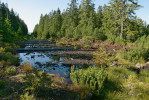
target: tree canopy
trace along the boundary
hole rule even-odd
[[[119,40],[126,40],[132,42],[136,41],[141,36],[149,34],[147,30],[148,30],[148,26],[143,23],[145,23],[142,19],[138,18],[135,14],[135,10],[137,10],[140,6],[137,1],[138,0],[109,0],[109,5],[99,6],[98,10],[96,12],[95,9],[93,0],[81,0],[81,4],[79,5],[78,6],[77,0],[71,0],[70,4],[69,4],[67,9],[63,12],[61,12],[59,8],[57,11],[53,11],[48,14],[44,15],[41,15],[40,21],[38,25],[36,25],[33,33],[35,38],[49,39],[56,39],[64,37],[76,39],[82,38],[85,36],[90,36],[96,39],[103,40],[107,39],[112,41]]]
[[[10,10],[8,9],[8,5],[3,3],[1,3],[0,6],[0,39],[5,42],[14,42],[20,40],[22,40],[26,34],[27,36],[28,34],[28,30],[27,26],[22,19],[20,19],[18,15],[12,10],[14,9]]]

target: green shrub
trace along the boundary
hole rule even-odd
[[[16,68],[12,67],[10,67],[6,69],[5,74],[12,75],[16,74]]]
[[[131,75],[134,76],[136,76],[136,73],[129,70],[125,68],[119,67],[108,67],[110,68],[106,68],[108,69],[106,70],[108,74],[108,78],[112,80],[115,80],[116,78],[116,80],[121,82],[122,84],[125,80],[126,79]]]
[[[64,41],[60,41],[56,43],[59,45],[64,45],[68,44]]]
[[[127,41],[126,43],[126,40],[122,39],[118,37],[117,37],[114,42],[116,43],[120,43],[126,45]]]
[[[149,56],[149,49],[144,49],[144,48],[140,46],[138,47],[134,47],[129,50],[130,51],[121,50],[120,53],[121,58],[128,60],[131,62],[135,63],[139,62],[143,63],[141,62],[145,62],[145,60],[147,60]]]
[[[136,40],[138,41],[134,42],[139,45],[142,45],[143,43],[144,47],[149,48],[149,43],[148,39],[149,41],[149,36],[143,35],[145,36],[143,36]]]
[[[142,76],[149,77],[149,71],[148,70],[144,70],[140,72],[140,76]]]
[[[85,49],[87,49],[91,48],[91,45],[83,45],[84,50]]]
[[[76,42],[73,42],[72,45],[74,48],[75,49],[79,48],[80,47],[82,46]]]
[[[144,70],[140,72],[139,77],[140,81],[144,82],[149,83],[149,71],[148,70]]]
[[[115,92],[111,91],[113,92],[108,92],[106,95],[106,99],[109,100],[119,100],[124,97],[124,96],[125,95],[120,92],[113,91]]]
[[[41,92],[39,91],[43,89],[45,90],[51,86],[52,82],[51,77],[47,74],[43,72],[40,72],[35,70],[35,71],[32,72],[27,74],[25,78],[24,76],[24,80],[26,81],[25,86],[26,84],[26,89],[24,90],[31,91],[36,95]]]
[[[84,35],[83,40],[86,45],[91,45],[92,42],[94,38],[91,36],[85,36]]]
[[[0,53],[4,53],[5,52],[5,48],[0,47]]]
[[[0,89],[4,88],[6,86],[6,82],[4,80],[0,80]]]
[[[17,65],[15,66],[19,65],[19,61],[20,63],[19,58],[20,57],[17,57],[10,52],[4,52],[4,48],[3,50],[2,48],[1,51],[3,51],[3,52],[0,52],[0,60],[6,61],[7,63],[5,64],[12,65]]]
[[[105,72],[104,68],[94,67],[89,67],[89,68],[85,70],[81,69],[79,71],[75,71],[74,67],[75,66],[71,67],[71,71],[70,76],[71,81],[76,84],[80,84],[83,85],[83,84],[88,86],[93,90],[98,90],[98,92],[101,88],[103,84],[103,83],[105,80],[107,76],[106,72]]]
[[[20,96],[20,100],[36,100],[34,97],[34,95],[29,95],[29,92],[25,93],[25,94]]]
[[[8,95],[8,91],[7,90],[4,90],[0,91],[1,98],[2,97],[4,97]]]
[[[129,51],[123,50],[120,51],[120,54],[121,58],[122,58],[134,63],[141,62],[139,63],[144,63],[144,62],[149,60],[149,43],[148,39],[149,41],[149,36],[143,36],[140,38],[135,42],[137,46],[135,47],[130,48],[130,50]]]
[[[94,60],[95,64],[99,66],[100,65],[107,65],[109,58],[108,59],[109,53],[107,53],[105,49],[102,47],[101,47],[98,49],[99,50],[93,53],[94,57]]]

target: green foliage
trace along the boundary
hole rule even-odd
[[[16,68],[12,67],[10,67],[5,70],[5,74],[12,75],[16,74]]]
[[[29,95],[29,92],[25,93],[25,94],[20,96],[20,100],[36,100],[34,97],[34,95]]]
[[[92,45],[91,44],[93,40],[93,37],[91,36],[85,36],[82,38],[84,43],[88,45]]]
[[[148,28],[146,24],[146,27],[142,19],[140,19],[135,16],[135,10],[140,7],[138,4],[137,0],[110,0],[109,5],[99,6],[98,11],[96,12],[94,7],[95,5],[93,1],[94,0],[81,0],[81,2],[79,6],[76,0],[71,0],[71,2],[68,7],[62,14],[59,8],[57,11],[53,11],[48,14],[44,15],[41,15],[41,17],[39,22],[40,23],[35,26],[34,31],[32,35],[35,38],[49,39],[56,40],[60,38],[66,37],[67,38],[72,38],[73,40],[77,40],[83,38],[87,36],[93,37],[93,39],[105,40],[107,39],[111,41],[126,44],[126,42],[133,42],[137,40],[140,37],[146,34],[147,36],[148,32]]]
[[[91,45],[87,45],[89,44],[81,46],[86,49],[91,48]]]
[[[142,100],[146,100],[148,99],[148,95],[147,97],[149,91],[148,90],[148,83],[144,82],[141,80],[143,77],[138,78],[138,75],[136,73],[129,70],[125,68],[110,67],[106,69],[106,71],[108,75],[108,77],[106,81],[104,82],[103,87],[99,94],[97,94],[99,97],[99,99],[103,99],[120,100],[122,98],[129,99]],[[141,75],[142,77],[142,74]]]
[[[0,13],[1,11],[0,20],[0,40],[4,41],[5,42],[13,43],[17,41],[19,41],[23,39],[23,36],[27,35],[28,31],[27,27],[23,20],[20,19],[18,15],[15,14],[13,10],[10,11],[6,5],[7,4],[2,3],[1,5],[0,3]]]
[[[1,50],[0,55],[0,60],[7,62],[8,65],[19,65],[19,58],[14,55],[10,52],[6,52],[4,51],[9,49],[7,48],[8,49],[0,48],[0,52]]]
[[[134,63],[140,62],[144,62],[149,60],[149,43],[148,38],[149,40],[149,36],[143,36],[141,37],[136,41],[137,47],[134,47],[130,48],[130,50],[129,51],[121,50],[120,54],[122,58],[126,59]]]
[[[144,70],[140,72],[139,77],[140,81],[147,83],[149,83],[149,71],[148,70]]]
[[[84,85],[83,84],[88,86],[89,87],[93,90],[95,90],[99,91],[101,88],[103,84],[103,83],[105,80],[107,76],[106,72],[105,72],[104,68],[95,67],[91,68],[93,67],[89,67],[89,68],[85,70],[81,69],[79,71],[75,71],[73,66],[71,69],[70,77],[72,82],[76,84],[80,84]]]
[[[79,48],[80,47],[82,46],[76,42],[73,42],[72,45],[74,48],[75,49]]]
[[[7,96],[8,92],[7,90],[4,90],[0,91],[1,98],[2,97],[3,97]]]
[[[149,54],[149,49],[145,49],[144,46],[145,45],[139,45],[139,47],[134,47],[130,48],[130,50],[129,51],[121,50],[120,53],[121,57],[134,63],[140,62],[142,62],[140,63],[145,62],[145,60],[148,60]]]
[[[127,43],[125,39],[122,39],[118,37],[112,42],[119,43],[126,45],[126,43]]]
[[[6,82],[4,80],[0,80],[0,89],[2,89],[6,86]]]
[[[149,41],[149,36],[144,35],[144,36],[138,38],[135,43],[140,46],[141,45],[142,45],[146,48],[148,49],[149,47],[149,43],[148,39]]]
[[[106,52],[105,48],[99,47],[101,48],[97,49],[99,50],[93,53],[94,57],[94,61],[96,65],[100,66],[101,65],[107,65],[109,58],[109,53]]]
[[[3,62],[3,65],[17,65],[15,66],[19,65],[19,57],[17,57],[10,52],[13,52],[13,49],[14,48],[17,46],[12,44],[7,44],[6,42],[5,46],[7,46],[5,48],[1,47],[0,48],[0,61]],[[13,46],[13,48],[11,47]]]
[[[27,74],[25,78],[24,76],[24,80],[27,81],[25,83],[27,92],[28,91],[30,91],[36,95],[38,95],[39,92],[40,94],[40,90],[44,89],[45,90],[50,87],[52,83],[51,78],[49,75],[43,72],[40,72],[35,70],[35,71],[32,72]]]
[[[60,41],[56,43],[59,45],[66,45],[67,44],[66,41],[62,40],[64,41]]]
[[[0,47],[0,53],[1,53],[5,52],[5,48]]]

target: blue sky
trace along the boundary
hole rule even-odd
[[[60,8],[61,10],[62,11],[68,7],[68,2],[69,4],[71,0],[0,0],[3,2],[8,3],[8,7],[11,9],[12,7],[16,13],[17,12],[19,14],[20,18],[24,20],[28,27],[30,33],[31,32],[32,32],[34,28],[35,25],[39,22],[40,16],[41,14],[45,14],[48,13],[52,10],[57,10],[57,8]],[[137,16],[141,18],[147,22],[149,25],[149,0],[138,0],[140,5],[144,6],[143,7],[137,11],[136,12]],[[93,0],[95,4],[95,8],[96,8],[100,5],[108,4],[109,0]],[[80,1],[82,0],[78,0]]]

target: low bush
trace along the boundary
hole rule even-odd
[[[6,62],[8,62],[6,64],[8,64],[8,65],[16,65],[16,66],[19,65],[19,58],[12,54],[11,52],[5,52],[5,49],[4,48],[0,48],[0,59],[2,61],[2,60]],[[5,64],[5,63],[4,64]]]
[[[59,45],[64,45],[68,44],[64,41],[60,41],[56,43]]]
[[[137,39],[137,41],[135,43],[139,45],[142,45],[143,44],[145,48],[149,48],[149,43],[148,39],[149,41],[149,36],[147,36],[145,35]]]
[[[149,35],[148,37],[144,36],[140,38],[136,41],[136,44],[139,46],[130,48],[130,50],[129,51],[123,50],[120,51],[121,58],[123,58],[129,60],[131,62],[135,63],[139,62],[144,63],[144,62],[149,60],[149,40],[148,42],[149,38]]]
[[[12,67],[10,67],[5,70],[5,74],[9,75],[13,75],[16,74],[16,68]]]
[[[91,48],[91,45],[83,45],[82,47],[85,49],[87,49]]]
[[[94,38],[91,36],[84,36],[83,38],[83,42],[87,45],[91,45],[92,41],[93,43]]]
[[[0,80],[0,89],[4,88],[6,86],[6,82],[4,80]]]
[[[147,70],[142,70],[139,75],[139,78],[141,82],[149,83],[149,71]]]
[[[75,66],[71,67],[71,71],[70,76],[71,81],[76,84],[80,84],[84,85],[83,84],[88,86],[89,87],[93,90],[95,90],[99,91],[101,88],[103,84],[103,83],[105,80],[107,76],[106,72],[105,72],[104,68],[94,67],[89,67],[89,68],[85,70],[81,69],[79,71],[75,71],[74,67]]]
[[[27,74],[25,78],[24,76],[24,80],[27,82],[25,82],[26,88],[25,90],[27,91],[31,91],[34,95],[35,93],[35,96],[39,95],[41,93],[42,94],[44,94],[40,92],[43,90],[45,90],[49,88],[50,86],[51,88],[52,80],[51,82],[51,77],[47,74],[43,72],[44,73],[40,73],[39,71],[34,70],[34,71]]]
[[[126,45],[127,43],[127,41],[118,37],[116,38],[115,38],[114,42],[117,43],[123,44]]]
[[[98,49],[99,50],[93,53],[94,57],[94,61],[97,66],[104,65],[104,66],[107,65],[109,58],[109,53],[107,53],[105,49],[102,47],[101,47]]]
[[[36,100],[34,96],[35,95],[29,95],[29,92],[25,93],[25,94],[20,96],[20,100]]]
[[[131,62],[135,63],[139,62],[142,63],[146,62],[144,61],[147,60],[149,56],[149,49],[145,49],[142,47],[134,47],[129,50],[130,51],[121,50],[120,53],[121,58],[125,59]]]

